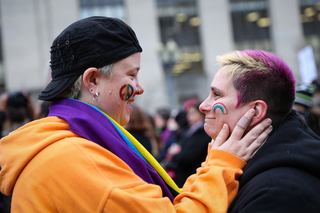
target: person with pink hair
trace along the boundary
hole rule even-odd
[[[255,212],[318,212],[320,208],[320,198],[317,193],[320,186],[320,166],[319,162],[320,140],[292,108],[295,98],[295,79],[292,72],[282,59],[269,52],[258,50],[247,50],[243,51],[236,51],[217,57],[222,66],[215,76],[211,84],[209,97],[200,105],[200,110],[206,114],[204,127],[206,132],[215,140],[221,129],[227,129],[232,133],[239,118],[250,109],[254,109],[255,113],[246,131],[251,129],[267,117],[272,118],[273,129],[265,143],[261,146],[244,168],[244,173],[239,180],[239,191],[229,208],[228,212],[246,213]]]

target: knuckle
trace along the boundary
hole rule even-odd
[[[240,128],[244,130],[245,128],[246,127],[239,123],[235,124]]]

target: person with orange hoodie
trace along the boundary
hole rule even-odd
[[[179,189],[148,151],[131,135],[122,127],[128,123],[132,109],[130,105],[134,100],[136,95],[140,95],[145,91],[138,79],[142,49],[132,29],[119,19],[104,17],[91,17],[77,21],[70,25],[55,39],[51,48],[51,58],[52,80],[40,94],[38,98],[45,101],[52,101],[48,117],[32,121],[0,140],[0,189],[3,194],[8,195],[12,194],[12,212],[162,212],[226,212],[238,189],[238,179],[242,173],[242,168],[266,139],[271,130],[270,119],[266,119],[242,137],[255,112],[252,108],[241,118],[230,136],[228,128],[222,129],[218,137],[208,145],[208,154],[206,160],[193,176],[189,177],[182,189]]]

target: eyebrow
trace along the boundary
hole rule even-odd
[[[140,70],[140,65],[139,67],[137,66],[138,67],[133,67],[127,70],[130,71],[135,71],[139,72]]]

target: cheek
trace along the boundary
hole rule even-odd
[[[216,102],[212,107],[212,109],[213,113],[217,113],[215,112],[219,110],[219,112],[220,110],[222,114],[227,114],[228,112],[226,105],[224,105],[224,104],[220,102]]]
[[[219,133],[220,131],[221,130],[224,123],[227,123],[229,126],[228,121],[228,116],[224,114],[221,114],[217,115],[216,129]]]
[[[132,111],[132,108],[126,105],[122,104],[119,108],[119,112],[120,122],[121,126],[122,126],[126,125],[129,121],[130,119],[130,115]],[[125,103],[124,101],[123,103]]]
[[[224,124],[228,124],[230,130],[234,128],[233,119],[234,121],[234,114],[232,110],[231,111],[226,108],[227,112],[228,113],[221,113],[223,112],[219,110],[221,109],[216,110],[215,114],[216,118],[215,127],[216,136],[218,135]]]
[[[222,127],[223,123],[217,116],[216,119],[215,119],[210,122],[206,122],[204,126],[205,131],[211,138],[215,140],[220,131]]]
[[[228,121],[227,125],[228,124],[231,131],[232,132],[236,126],[237,123],[245,113],[247,111],[245,110],[237,109],[231,113],[230,114],[229,119],[228,117]]]

